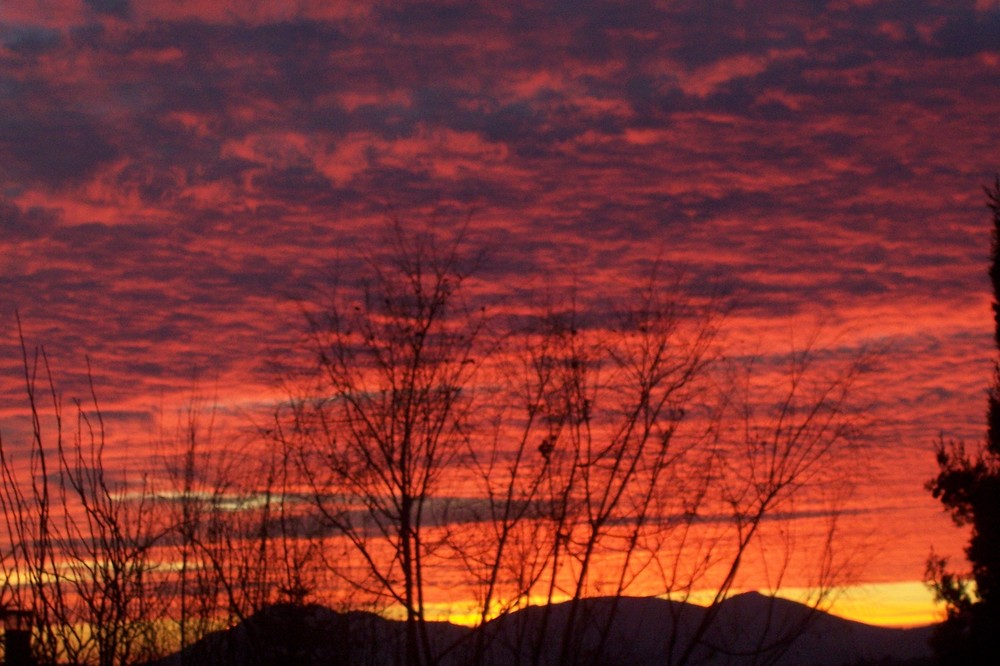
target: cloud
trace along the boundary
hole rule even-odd
[[[27,210],[23,210],[11,201],[0,199],[0,231],[7,242],[35,238],[49,230],[56,223],[57,217],[56,212],[38,207],[34,207]]]
[[[1000,49],[996,36],[1000,33],[1000,10],[983,14],[974,14],[970,12],[960,12],[949,17],[933,35],[935,45],[948,57],[963,58],[982,53],[999,53]]]
[[[39,56],[55,50],[61,45],[62,37],[59,31],[42,26],[28,25],[9,26],[5,31],[0,42],[7,49],[14,54],[24,56]]]
[[[131,12],[130,0],[84,0],[84,3],[96,13],[100,15],[114,16],[120,18],[128,18]]]
[[[92,178],[100,167],[111,161],[119,154],[109,137],[103,135],[105,128],[98,119],[88,115],[56,108],[47,108],[38,113],[32,113],[26,109],[15,111],[16,99],[0,105],[6,113],[0,121],[0,147],[7,159],[0,169],[6,181],[20,184],[38,183],[53,187],[60,187]]]
[[[178,397],[189,389],[194,368],[214,374],[231,402],[258,403],[272,388],[259,360],[292,345],[296,308],[286,300],[333,276],[352,276],[389,217],[448,230],[469,222],[468,238],[490,245],[477,288],[494,304],[575,290],[612,303],[659,259],[680,266],[698,296],[722,286],[741,296],[733,337],[776,336],[809,316],[861,326],[871,338],[901,335],[899,355],[914,364],[903,373],[921,387],[892,393],[900,410],[924,401],[927,413],[907,429],[937,433],[939,417],[957,429],[978,425],[989,317],[984,270],[989,239],[979,186],[995,171],[999,15],[991,3],[890,0],[875,2],[566,2],[274,3],[66,0],[43,12],[36,3],[7,3],[0,18],[0,302],[8,357],[16,305],[32,340],[43,342],[67,369],[67,392],[80,389],[79,359],[91,355],[103,401],[127,414],[142,412],[156,396]],[[16,395],[16,382],[0,381],[0,397]]]

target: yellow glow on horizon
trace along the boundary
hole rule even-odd
[[[822,607],[831,614],[846,619],[876,626],[904,628],[932,624],[942,620],[944,613],[942,605],[935,601],[933,594],[922,581],[900,581],[888,583],[874,583],[845,586],[837,589],[831,595],[829,604]],[[776,596],[807,604],[812,597],[812,590],[805,588],[782,588]]]
[[[862,584],[843,587],[835,591],[827,612],[842,618],[877,626],[902,628],[926,625],[941,621],[943,614],[942,606],[934,600],[933,594],[922,581],[904,581],[900,582]],[[455,624],[472,627],[479,625],[480,615],[474,602],[428,604],[426,610],[428,619],[434,621],[447,621]],[[775,596],[807,604],[815,597],[815,591],[805,588],[783,588]],[[708,590],[692,592],[686,601],[699,605],[709,605],[712,601],[716,592]],[[406,618],[402,608],[392,607],[382,614],[388,618],[401,620]],[[545,601],[544,597],[532,598],[529,605],[543,605]],[[733,596],[747,590],[734,590],[729,596]],[[566,601],[567,597],[555,599],[555,603]]]
[[[827,603],[819,605],[825,610],[838,617],[871,625],[902,628],[926,625],[938,622],[944,617],[942,607],[934,599],[933,594],[922,581],[905,581],[901,582],[862,584],[847,586],[834,590]],[[808,588],[796,588],[790,587],[778,590],[775,596],[808,605],[815,604],[815,590]],[[715,593],[707,590],[692,593],[688,601],[700,605],[710,605]],[[733,596],[751,590],[733,590],[729,596]],[[764,590],[761,594],[771,594]]]
[[[943,618],[944,613],[942,605],[935,601],[933,594],[922,581],[904,581],[906,582],[878,583],[852,586],[841,589],[829,611],[838,616],[868,624],[891,627],[912,627],[940,622]]]
[[[476,628],[480,624],[481,616],[481,608],[473,601],[449,603],[445,602],[425,604],[425,613],[429,621],[445,621],[453,624]],[[401,606],[392,606],[381,613],[386,618],[403,621],[407,615]],[[537,595],[522,603],[519,608],[544,605],[546,601],[545,595]],[[553,603],[557,604],[569,600],[569,595],[561,595],[553,598]],[[489,620],[501,614],[501,607],[497,605],[495,610],[489,616]]]

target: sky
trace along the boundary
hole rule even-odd
[[[962,539],[922,487],[934,471],[933,448],[938,437],[981,441],[992,355],[987,265],[990,234],[982,189],[1000,168],[1000,1],[929,0],[454,2],[238,2],[183,0],[24,0],[0,5],[0,428],[24,412],[15,312],[30,345],[43,344],[67,395],[83,394],[87,358],[104,411],[119,423],[119,446],[139,446],[154,428],[155,414],[208,385],[224,409],[253,410],[275,396],[269,360],[294,342],[297,298],[335,271],[350,273],[360,252],[389,220],[447,231],[467,223],[470,243],[489,249],[480,273],[499,303],[558,284],[612,297],[660,260],[680,270],[692,285],[721,286],[737,301],[726,327],[735,343],[766,350],[794,344],[819,326],[841,344],[886,344],[876,412],[880,436],[850,530],[873,535],[880,553],[852,593],[870,617],[913,591],[931,546],[959,557]],[[926,593],[908,611],[930,613]]]

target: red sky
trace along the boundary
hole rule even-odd
[[[933,443],[938,436],[981,439],[991,355],[987,219],[981,187],[1000,166],[1000,4],[992,0],[679,1],[250,3],[105,0],[29,0],[0,6],[0,427],[22,408],[14,311],[19,311],[30,344],[45,344],[66,395],[80,394],[83,359],[89,355],[104,408],[118,422],[118,440],[141,444],[155,428],[151,413],[210,385],[225,409],[250,410],[273,395],[267,360],[288,346],[296,313],[292,301],[335,267],[347,274],[359,248],[393,216],[407,224],[457,226],[471,213],[470,239],[491,250],[479,276],[506,298],[573,281],[611,298],[661,257],[699,285],[719,286],[737,297],[727,335],[746,348],[781,349],[819,326],[843,334],[837,344],[890,343],[877,403],[876,477],[861,483],[862,496],[848,529],[880,535],[882,554],[867,576],[872,582],[919,581],[929,546],[955,553],[961,537],[933,532],[948,524],[921,486],[933,472]]]

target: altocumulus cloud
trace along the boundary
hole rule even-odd
[[[915,434],[938,432],[938,417],[974,433],[982,412],[975,380],[983,374],[989,314],[983,272],[987,242],[978,187],[997,168],[994,120],[1000,107],[1000,11],[992,2],[915,0],[742,3],[689,1],[271,3],[62,0],[0,7],[0,304],[7,337],[16,306],[31,333],[68,365],[90,354],[108,404],[142,402],[143,391],[183,395],[197,367],[244,397],[261,381],[258,360],[289,338],[286,302],[338,262],[348,284],[356,251],[390,217],[448,227],[472,214],[469,237],[495,248],[483,270],[495,297],[573,285],[611,298],[662,256],[704,285],[723,283],[742,295],[739,337],[788,328],[803,314],[836,323],[851,322],[875,338],[899,336],[898,357],[920,388],[924,420],[907,425]],[[943,372],[964,376],[960,390],[933,391]],[[887,390],[887,406],[914,404],[904,388]]]

